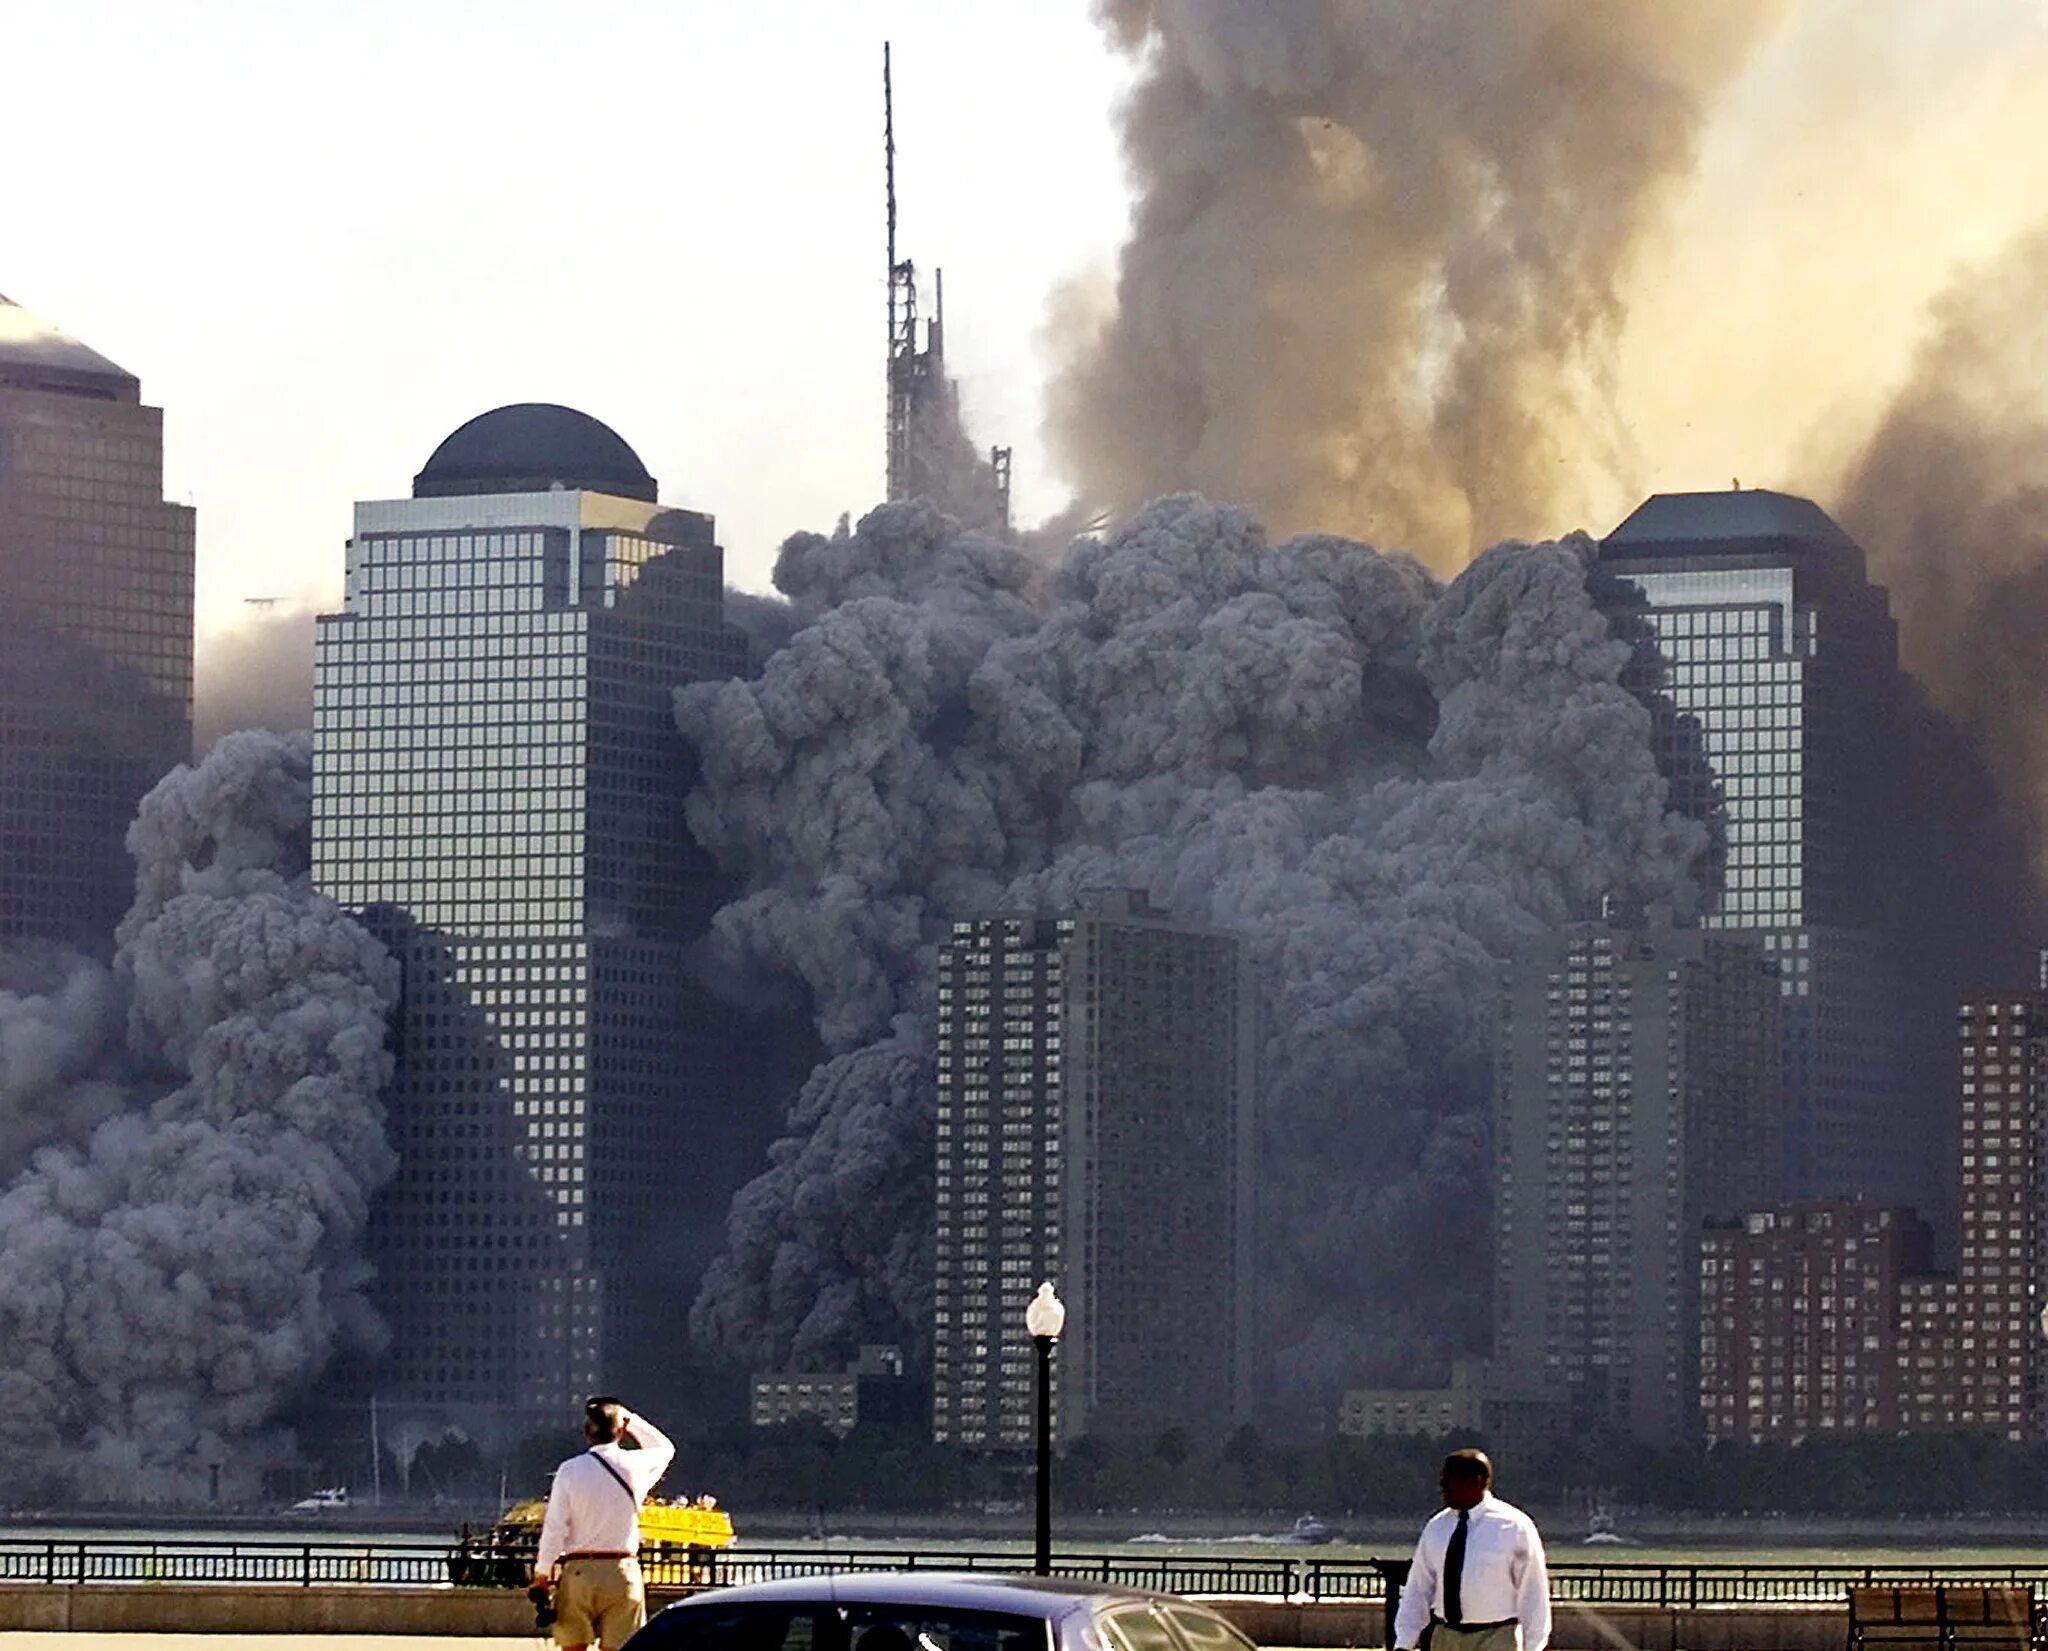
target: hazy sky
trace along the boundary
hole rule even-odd
[[[201,630],[233,618],[244,598],[336,592],[352,499],[403,496],[435,443],[468,417],[509,400],[561,400],[609,422],[641,453],[669,500],[716,513],[735,583],[762,588],[781,537],[869,507],[881,494],[884,307],[880,63],[883,39],[895,46],[901,249],[947,272],[949,350],[978,436],[1015,444],[1021,513],[1040,515],[1063,497],[1037,456],[1037,332],[1050,283],[1113,258],[1126,211],[1109,110],[1123,69],[1102,46],[1083,0],[609,0],[573,7],[533,0],[13,0],[6,13],[0,147],[10,158],[0,222],[0,290],[140,375],[146,399],[167,409],[167,493],[199,506]]]
[[[882,307],[879,43],[896,43],[903,248],[947,273],[949,350],[978,440],[1014,443],[1020,515],[1029,520],[1064,500],[1038,438],[1047,297],[1063,279],[1107,275],[1128,217],[1113,111],[1125,75],[1080,0],[601,0],[584,5],[438,0],[12,0],[6,15],[0,289],[134,371],[167,415],[167,492],[199,506],[201,631],[232,621],[246,597],[332,597],[353,498],[401,496],[438,439],[473,414],[509,400],[563,400],[610,422],[644,456],[668,499],[716,513],[734,582],[760,589],[782,535],[868,507],[881,491]],[[1632,452],[1589,522],[1529,522],[1528,533],[1608,526],[1645,490],[1745,482],[1821,489],[1834,451],[1870,421],[1959,265],[1990,254],[2048,209],[2038,111],[2048,93],[2048,7],[2039,0],[1782,0],[1776,31],[1712,114],[1698,168],[1635,273],[1614,387]]]

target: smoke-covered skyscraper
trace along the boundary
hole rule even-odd
[[[1496,1105],[1496,1360],[1513,1389],[1546,1402],[1575,1425],[1661,1444],[1698,1433],[1698,1247],[1703,1219],[1740,1213],[1756,1201],[1777,1123],[1781,1029],[1777,980],[1755,938],[1677,929],[1656,916],[1642,927],[1589,923],[1556,930],[1519,951],[1508,972]]]
[[[1862,551],[1818,506],[1802,498],[1758,490],[1653,496],[1602,543],[1599,564],[1611,600],[1645,627],[1632,684],[1660,708],[1660,764],[1672,782],[1674,805],[1714,825],[1718,874],[1704,919],[1708,927],[1754,933],[1778,966],[1784,995],[1788,1132],[1777,1197],[1849,1196],[1938,1207],[1930,1182],[1941,1158],[1921,1137],[1930,1120],[1909,1111],[1904,1005],[1898,974],[1894,866],[1908,806],[1901,779],[1903,684],[1886,593],[1867,579]]]
[[[942,954],[939,990],[934,1434],[941,1441],[985,1448],[1026,1446],[1034,1435],[1033,1353],[1022,1315],[1039,1279],[1054,1279],[1070,1307],[1058,1358],[1057,1429],[1063,1437],[1151,1435],[1171,1427],[1211,1431],[1248,1415],[1255,1001],[1242,945],[1232,934],[1178,923],[1129,892],[1115,891],[1060,919],[1007,916],[959,922]]]
[[[565,407],[520,404],[479,416],[444,440],[415,480],[412,499],[359,503],[348,551],[344,611],[320,619],[317,638],[314,869],[320,888],[367,919],[404,967],[391,1126],[402,1164],[374,1225],[384,1308],[394,1327],[389,1396],[429,1404],[552,1414],[680,1339],[679,1317],[730,1189],[709,1167],[721,1075],[682,952],[703,917],[704,873],[679,822],[694,768],[670,713],[674,684],[737,669],[742,662],[722,617],[722,557],[709,516],[662,506],[639,458],[610,428]]]
[[[133,893],[133,868],[122,845],[142,795],[190,752],[193,654],[194,524],[192,510],[162,500],[162,410],[143,405],[135,376],[0,296],[0,939],[40,935],[104,953]]]
[[[934,1439],[977,1448],[1026,1445],[1033,1436],[1033,1347],[1021,1324],[1024,1307],[1042,1279],[1063,1280],[1065,1259],[1059,1220],[1061,1163],[1059,1112],[1066,947],[1073,920],[1010,916],[957,922],[940,955],[936,1047],[937,1090],[933,1345]]]

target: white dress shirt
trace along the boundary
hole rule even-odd
[[[1460,1575],[1461,1617],[1464,1625],[1519,1621],[1522,1651],[1545,1651],[1552,1628],[1543,1542],[1534,1523],[1523,1511],[1487,1493],[1469,1512],[1466,1548]],[[1423,1526],[1397,1614],[1394,1635],[1396,1647],[1413,1648],[1431,1617],[1444,1617],[1443,1571],[1446,1552],[1457,1526],[1458,1512],[1446,1507]]]
[[[566,1553],[638,1553],[639,1545],[639,1506],[670,1465],[676,1452],[673,1443],[652,1424],[635,1414],[628,1431],[641,1449],[624,1450],[616,1442],[601,1444],[563,1462],[555,1472],[547,1503],[534,1569],[544,1577]]]

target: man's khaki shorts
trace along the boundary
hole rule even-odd
[[[636,1559],[567,1559],[563,1561],[554,1604],[558,1615],[552,1631],[555,1642],[565,1647],[599,1643],[608,1651],[616,1651],[646,1620],[644,1585]]]

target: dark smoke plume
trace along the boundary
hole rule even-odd
[[[174,770],[145,799],[129,835],[138,884],[110,973],[92,964],[41,968],[39,990],[21,974],[0,998],[0,1129],[9,1181],[0,1199],[0,1406],[11,1419],[6,1478],[42,1493],[132,1498],[196,1493],[214,1462],[246,1477],[251,1453],[233,1451],[311,1380],[340,1346],[375,1343],[359,1246],[370,1196],[393,1169],[378,1094],[390,1071],[384,1038],[397,972],[376,941],[308,884],[310,739],[241,732],[222,739],[203,763]]]
[[[2048,228],[2041,229],[1958,281],[1934,308],[1932,333],[1917,354],[1908,379],[1845,480],[1841,509],[1843,523],[1869,550],[1873,576],[1892,590],[1905,662],[1998,774],[2008,802],[2030,828],[2038,870],[2048,874],[2048,388]]]
[[[677,710],[705,765],[689,814],[694,833],[746,882],[715,925],[730,970],[801,981],[833,1057],[803,1092],[769,1170],[734,1203],[727,1251],[697,1303],[695,1330],[755,1364],[829,1360],[876,1336],[923,1338],[928,1290],[933,951],[953,919],[998,907],[1055,910],[1104,885],[1139,887],[1186,918],[1234,928],[1248,939],[1262,994],[1270,1347],[1294,1384],[1315,1389],[1459,1350],[1483,1322],[1460,1298],[1484,1287],[1484,1224],[1470,1218],[1475,1186],[1483,1190],[1490,1009],[1500,956],[1522,935],[1589,910],[1608,892],[1687,902],[1704,830],[1666,812],[1643,707],[1616,683],[1628,654],[1586,596],[1587,541],[1498,547],[1444,588],[1412,561],[1331,537],[1271,546],[1246,514],[1185,496],[1153,503],[1107,540],[1081,539],[1052,574],[918,503],[879,508],[850,533],[792,538],[777,570],[796,628],[755,680],[682,688]]]
[[[1705,107],[1787,8],[1786,0],[1524,0],[1505,5],[1412,5],[1311,0],[1098,0],[1104,27],[1144,65],[1123,115],[1125,148],[1139,198],[1110,314],[1093,337],[1076,337],[1051,403],[1050,430],[1084,502],[1119,511],[1176,486],[1241,501],[1278,529],[1363,531],[1455,568],[1479,547],[1531,523],[1583,515],[1570,486],[1626,466],[1606,405],[1610,358],[1623,314],[1620,286],[1671,185],[1690,173]]]

